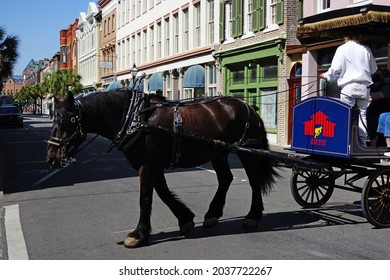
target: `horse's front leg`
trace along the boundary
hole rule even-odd
[[[152,167],[147,165],[142,165],[139,170],[140,186],[140,198],[139,202],[140,208],[140,216],[138,224],[136,228],[133,232],[129,233],[127,237],[124,241],[124,246],[128,248],[133,248],[148,245],[150,236],[151,228],[150,218],[151,214],[152,205],[153,187],[156,182],[156,175]]]
[[[155,189],[158,195],[161,199],[169,208],[178,220],[180,229],[180,235],[187,235],[193,229],[195,224],[193,223],[194,215],[188,207],[182,202],[178,199],[176,195],[169,190],[164,174],[162,169],[158,177],[157,184],[155,185]]]

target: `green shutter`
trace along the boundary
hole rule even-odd
[[[302,19],[303,17],[303,0],[299,0],[298,3],[298,20]]]
[[[236,7],[237,5],[237,0],[232,0],[231,5],[231,11],[232,19],[231,17],[232,31],[232,37],[235,38],[238,36],[237,23],[237,12],[238,12]]]
[[[220,42],[223,42],[225,39],[225,5],[222,1],[220,4],[220,15],[219,32],[219,38]]]
[[[257,28],[253,31],[259,30],[263,30],[265,27],[265,0],[255,0],[254,3],[256,3],[256,11],[254,19],[256,22],[256,26]]]
[[[279,24],[283,24],[284,20],[284,0],[277,0],[276,5],[276,23]]]
[[[253,0],[252,7],[252,27],[251,25],[250,29],[252,32],[256,32],[258,28],[257,25],[258,27],[257,20],[257,0]]]
[[[235,22],[236,28],[236,33],[237,37],[239,37],[243,35],[243,0],[235,0],[236,4],[234,8],[236,9],[236,18]]]

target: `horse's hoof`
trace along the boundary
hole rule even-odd
[[[247,230],[251,230],[256,229],[258,225],[258,221],[257,221],[253,219],[245,219],[242,224],[242,228]]]
[[[180,227],[180,234],[184,236],[188,235],[193,228],[194,228],[195,224],[193,221],[191,221],[187,223]]]
[[[136,238],[131,236],[127,236],[123,243],[126,248],[136,248],[148,245],[148,241],[147,240],[139,239]]]
[[[214,217],[212,217],[210,218],[204,219],[203,226],[203,228],[207,229],[215,226],[219,223],[218,218]]]

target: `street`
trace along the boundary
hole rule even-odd
[[[121,244],[125,237],[137,224],[139,212],[139,193],[137,173],[129,168],[123,156],[117,151],[105,152],[110,142],[100,136],[77,155],[77,162],[64,169],[54,171],[45,163],[46,141],[50,133],[51,121],[45,116],[25,115],[25,128],[8,128],[0,129],[3,163],[2,194],[0,205],[0,259],[24,258],[34,260],[121,260],[125,259],[150,260],[208,260],[229,259],[246,260],[319,260],[377,260],[390,259],[389,238],[390,229],[374,229],[363,215],[360,205],[360,194],[336,189],[329,202],[319,209],[304,210],[294,201],[290,191],[291,169],[281,168],[279,172],[281,176],[271,193],[264,197],[265,210],[264,217],[257,230],[247,232],[241,228],[243,217],[248,213],[251,191],[244,171],[234,153],[230,157],[232,171],[235,177],[229,191],[223,217],[215,228],[207,229],[202,228],[203,217],[216,190],[216,177],[210,164],[189,169],[167,170],[166,177],[169,186],[187,205],[195,214],[195,227],[188,237],[179,237],[177,221],[166,205],[155,194],[153,203],[151,244],[145,248],[127,249]],[[14,232],[6,226],[11,223],[8,219],[20,219],[20,231]],[[87,141],[94,136],[89,134]]]

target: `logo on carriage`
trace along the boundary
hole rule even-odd
[[[316,113],[310,116],[310,120],[304,121],[304,135],[308,136],[312,136],[311,141],[310,139],[312,145],[323,146],[327,145],[327,138],[335,138],[335,129],[336,123],[329,121],[329,116],[319,110]]]

